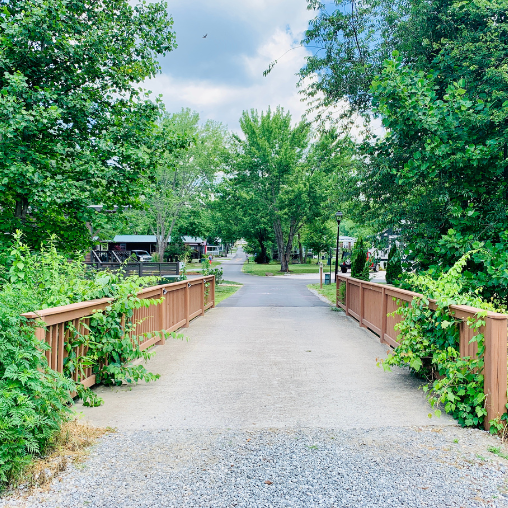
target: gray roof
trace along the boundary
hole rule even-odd
[[[118,243],[156,243],[156,235],[116,235],[113,240],[113,242]],[[198,243],[202,244],[206,241],[198,237],[194,237],[184,236],[183,239],[184,243]]]
[[[113,240],[116,243],[156,243],[156,235],[116,235]]]

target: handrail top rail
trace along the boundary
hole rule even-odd
[[[388,285],[384,285],[385,289],[408,297],[417,298],[427,298],[422,294]],[[480,312],[484,312],[484,310],[466,305],[456,304],[452,304],[449,308],[462,311],[472,315],[476,315]],[[337,274],[337,278],[345,282],[347,280],[354,281],[360,283],[364,286],[367,285],[380,287],[378,283],[369,282],[358,279]],[[508,315],[494,312],[492,311],[487,311],[487,316],[492,319],[496,319],[500,320],[507,319]],[[432,299],[427,299],[432,303],[436,304],[436,300]]]
[[[53,315],[61,313],[65,313],[70,311],[74,311],[82,309],[88,309],[92,307],[102,305],[113,301],[113,298],[104,298],[102,299],[90,300],[82,302],[49,308],[21,314],[21,316],[31,319]]]
[[[24,313],[20,316],[30,319],[42,318],[59,314],[75,313],[78,311],[82,311],[82,317],[87,316],[94,308],[104,306],[114,300],[113,298],[103,298],[101,299],[91,300],[60,306]],[[214,279],[213,275],[204,277],[204,276],[187,280],[170,283],[145,288],[139,291],[136,295],[141,295],[168,287],[183,286],[191,282],[205,280],[203,281]]]

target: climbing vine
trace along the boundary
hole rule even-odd
[[[478,294],[469,292],[463,287],[460,275],[473,251],[459,259],[451,269],[434,279],[429,273],[409,275],[406,279],[407,284],[425,295],[413,300],[410,305],[402,304],[394,314],[400,314],[404,319],[395,327],[399,332],[399,345],[388,358],[379,362],[387,371],[393,366],[405,366],[420,377],[427,381],[423,388],[436,415],[440,414],[442,408],[451,415],[463,426],[479,426],[483,424],[486,414],[484,388],[484,337],[480,330],[485,324],[486,311],[504,311],[481,299]],[[476,357],[461,357],[459,351],[459,319],[455,317],[450,306],[455,304],[467,305],[481,309],[474,318],[470,318],[466,324],[475,332],[471,342],[477,342],[478,352]],[[430,299],[435,300],[435,308],[430,308]]]

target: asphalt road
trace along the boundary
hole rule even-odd
[[[264,277],[245,274],[241,270],[247,256],[240,247],[232,260],[223,263],[224,279],[232,281],[241,282],[244,286],[232,296],[220,303],[219,306],[228,307],[319,307],[328,306],[308,290],[306,285],[312,282],[303,277],[299,279],[295,276],[290,277],[282,276]]]

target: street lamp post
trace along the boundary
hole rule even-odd
[[[336,247],[335,278],[335,283],[337,280],[338,269],[339,253],[339,243],[340,225],[341,219],[343,215],[343,213],[339,211],[334,215],[336,215],[337,225],[337,236]]]

